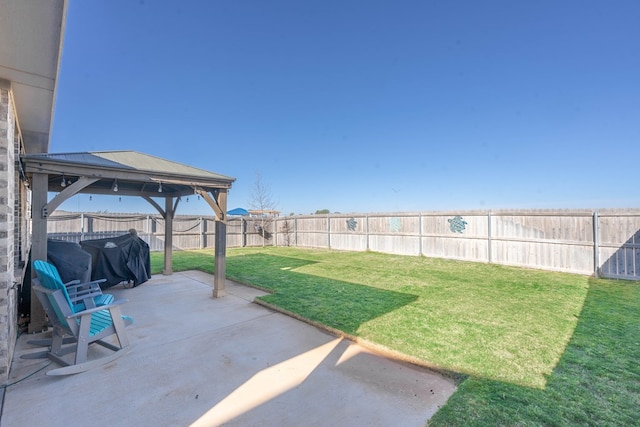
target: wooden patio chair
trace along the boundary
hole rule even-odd
[[[134,321],[128,316],[122,316],[120,306],[128,300],[119,300],[107,305],[75,311],[72,305],[61,289],[51,289],[41,286],[38,279],[34,279],[33,289],[53,326],[51,342],[49,351],[27,354],[22,358],[30,359],[47,357],[64,367],[48,371],[46,375],[65,375],[79,373],[110,362],[123,355],[129,346],[129,341],[124,328]],[[114,352],[112,354],[88,361],[89,345],[95,343]],[[113,335],[117,340],[117,344],[105,340]],[[87,297],[91,297],[91,293],[87,293]]]

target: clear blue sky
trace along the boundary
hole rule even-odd
[[[324,208],[336,213],[518,208],[579,208],[640,207],[640,4],[637,0],[595,1],[458,1],[230,0],[226,1],[70,0],[50,151],[63,152],[131,149],[235,177],[228,208],[249,207],[257,173],[270,188],[278,209],[285,213],[309,214]],[[143,200],[92,197],[83,194],[64,204],[63,209],[118,212],[155,212]],[[202,202],[181,203],[178,213],[212,214]]]

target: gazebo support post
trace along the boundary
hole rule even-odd
[[[227,200],[227,190],[218,190],[213,193],[218,209],[214,209],[216,214],[215,231],[215,268],[213,296],[215,298],[224,297],[226,294],[226,236],[226,232],[227,226],[226,222]]]
[[[226,222],[220,221],[215,221],[215,271],[214,282],[213,297],[217,298],[226,296],[226,288],[225,283],[226,277]]]
[[[225,284],[226,278],[226,222],[227,200],[228,191],[225,189],[213,190],[210,195],[208,192],[196,188],[196,193],[202,196],[213,210],[216,216],[215,227],[215,264],[213,297],[217,298],[226,296],[226,288]]]
[[[173,227],[174,209],[172,197],[165,197],[165,206],[164,215],[165,223],[164,256],[164,264],[163,275],[171,275],[173,271],[172,267]]]
[[[48,175],[43,173],[34,173],[32,181],[32,229],[31,264],[35,260],[47,260],[47,221],[48,213],[45,209],[47,204],[48,184]],[[33,290],[31,290],[30,309],[30,320],[28,328],[28,333],[36,333],[47,329],[47,322],[44,310],[40,304]],[[35,271],[32,267],[32,278],[36,278]]]

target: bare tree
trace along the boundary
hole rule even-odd
[[[265,247],[265,240],[271,239],[272,235],[268,230],[269,226],[273,221],[273,215],[276,208],[275,202],[273,200],[270,186],[263,182],[261,174],[257,172],[255,181],[251,193],[251,199],[249,203],[251,209],[257,212],[260,220],[260,224],[256,226],[256,231],[263,237],[262,244]]]

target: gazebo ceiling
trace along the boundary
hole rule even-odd
[[[197,168],[134,151],[102,151],[96,152],[28,154],[20,156],[27,177],[33,173],[48,174],[48,192],[61,192],[64,188],[82,177],[97,180],[79,191],[80,193],[156,197],[176,197],[192,195],[197,191],[211,192],[222,189],[230,189],[235,178]]]

